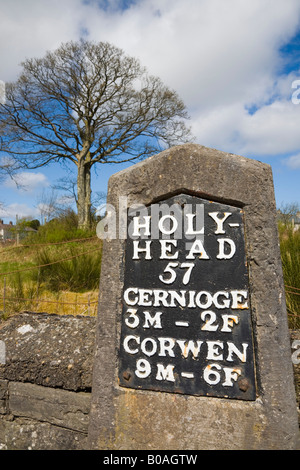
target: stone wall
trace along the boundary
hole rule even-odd
[[[0,324],[0,340],[5,346],[5,362],[3,351],[0,359],[0,449],[19,450],[33,449],[38,450],[80,450],[86,448],[90,407],[95,327],[95,318],[84,316],[65,316],[30,313],[21,313]],[[295,382],[297,392],[298,406],[300,408],[300,365],[294,364]],[[291,331],[291,345],[300,338],[300,331]]]
[[[95,324],[95,318],[84,316],[65,316],[30,313],[22,313],[0,324],[0,340],[5,346],[5,363],[0,365],[0,449],[79,450],[86,448],[90,404]]]
[[[90,393],[66,391],[66,390],[50,388],[28,383],[12,382],[1,380],[0,385],[1,408],[0,429],[0,449],[19,450],[80,450],[85,448],[87,435],[90,400]]]

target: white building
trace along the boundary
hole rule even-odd
[[[4,241],[6,240],[10,240],[15,238],[15,235],[13,231],[15,228],[15,227],[12,222],[9,222],[9,224],[4,224],[2,219],[0,219],[0,240]]]

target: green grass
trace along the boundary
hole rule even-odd
[[[96,231],[94,226],[90,230],[78,229],[77,226],[77,216],[71,209],[61,216],[50,221],[46,224],[39,227],[38,232],[34,234],[27,238],[27,242],[31,244],[52,243],[58,243],[70,240],[88,238],[96,236]]]
[[[0,263],[0,267],[1,273],[9,273],[13,271],[16,271],[20,269],[20,263],[17,261],[6,261]],[[32,262],[23,263],[22,264],[22,268],[31,267],[29,266],[34,266],[34,263]]]
[[[22,241],[22,246],[0,246],[0,273],[8,273],[0,277],[0,311],[4,309],[3,299],[5,286],[5,316],[24,310],[43,311],[58,313],[62,311],[66,313],[82,313],[85,307],[79,303],[91,300],[96,301],[99,285],[102,245],[101,241],[97,238],[95,230],[90,231],[78,230],[76,216],[71,212],[40,227],[37,234],[32,234]],[[68,304],[58,306],[59,298],[71,303],[68,312]],[[38,303],[39,299],[50,301]],[[78,309],[74,304],[79,301]],[[13,273],[19,269],[20,273]],[[70,241],[75,239],[80,241]]]
[[[8,274],[0,277],[0,296],[4,288],[4,277],[6,284],[7,297],[19,298],[21,301],[7,303],[10,312],[16,312],[28,308],[33,310],[37,306],[33,301],[30,306],[24,299],[32,299],[45,295],[55,299],[63,291],[79,294],[98,291],[102,248],[101,242],[96,236],[95,231],[85,231],[76,229],[76,217],[72,212],[39,228],[38,234],[33,235],[21,242],[29,247],[0,247],[0,272]],[[289,327],[293,329],[300,329],[300,231],[294,231],[292,227],[281,223],[279,227],[280,244],[284,281],[286,288],[286,299]],[[60,242],[70,241],[74,239],[79,239],[83,240],[64,244]],[[26,269],[18,274],[9,274],[9,272]],[[39,246],[44,243],[58,243],[57,245]],[[50,265],[44,267],[27,270],[29,268],[42,265]],[[55,263],[55,262],[67,258],[72,258],[67,260]],[[81,253],[91,251],[85,255]]]
[[[286,288],[286,300],[289,323],[289,328],[296,329],[300,328],[300,230],[294,231],[292,226],[279,224],[280,246],[284,281]]]
[[[72,258],[55,264],[56,260],[62,259],[61,253],[58,257],[57,252],[44,249],[40,251],[36,257],[36,265],[49,265],[41,268],[35,276],[39,276],[40,283],[44,285],[48,289],[52,291],[66,290],[67,289],[76,292],[82,292],[95,289],[99,283],[101,260],[101,251],[96,251],[81,255],[79,254],[85,251],[79,244],[69,247],[67,257]]]

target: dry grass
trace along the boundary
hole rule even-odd
[[[42,297],[36,297],[28,301],[5,301],[9,311],[15,310],[18,306],[20,311],[28,311],[41,312],[49,314],[72,315],[82,315],[95,316],[97,312],[98,291],[91,291],[83,293],[77,293],[69,291],[60,291],[56,293],[49,291],[43,291]]]

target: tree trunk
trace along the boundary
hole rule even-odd
[[[91,177],[90,172],[91,168],[90,163],[86,163],[83,161],[79,161],[78,164],[77,189],[77,200],[78,222],[78,228],[90,229],[91,225]]]

